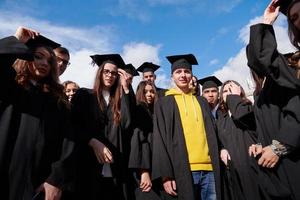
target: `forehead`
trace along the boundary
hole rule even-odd
[[[146,90],[152,90],[153,89],[151,85],[147,84],[145,87]]]
[[[202,91],[204,92],[217,92],[218,90],[218,88],[214,87],[210,88],[207,88]]]
[[[109,63],[105,63],[104,68],[103,66],[104,69],[115,70],[116,71],[117,70],[117,66],[115,64]]]
[[[180,72],[178,71],[183,71],[192,73],[192,70],[191,69],[183,68],[179,68],[173,71],[175,72],[172,73]]]
[[[154,72],[150,71],[146,72],[145,73],[144,71],[143,76],[149,76],[154,75]]]
[[[76,84],[74,83],[69,83],[69,85],[68,83],[66,87],[69,88],[77,88]]]
[[[34,53],[42,54],[43,55],[50,58],[52,56],[48,49],[44,47],[37,47],[34,51]]]

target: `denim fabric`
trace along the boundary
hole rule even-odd
[[[197,200],[216,200],[215,181],[214,177],[214,173],[211,171],[193,171],[192,174],[193,178],[194,188],[195,195]]]

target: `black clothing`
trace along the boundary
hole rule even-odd
[[[175,98],[172,96],[166,96],[162,98],[159,98],[155,105],[154,112],[153,148],[152,171],[152,178],[155,179],[166,177],[172,178],[176,181],[178,196],[178,200],[190,200],[194,199],[193,183],[186,145],[179,111]],[[219,166],[219,153],[216,133],[215,130],[215,126],[213,122],[213,118],[206,100],[202,97],[197,96],[198,103],[200,104],[202,111],[203,118],[205,126],[207,140],[215,178],[215,183],[217,199],[221,199],[220,167]]]
[[[258,165],[256,161],[251,157],[249,157],[248,150],[249,146],[256,143],[257,136],[255,132],[256,127],[255,124],[255,119],[251,103],[242,101],[241,97],[237,95],[228,95],[226,99],[228,108],[231,113],[231,117],[229,112],[224,113],[220,111],[218,115],[217,123],[218,135],[222,148],[226,149],[229,153],[231,160],[228,166],[229,170],[224,174],[230,176],[225,178],[229,185],[223,184],[226,188],[234,194],[229,199],[241,200],[246,199],[250,200],[257,199],[262,199],[259,189],[259,186],[257,176],[252,168],[252,165]]]
[[[69,113],[65,105],[50,93],[43,92],[40,88],[32,85],[26,89],[16,83],[15,79],[16,73],[12,66],[15,58],[20,56],[16,55],[0,55],[0,62],[0,129],[0,186],[1,184],[0,194],[1,198],[13,200],[22,199],[31,199],[34,195],[36,190],[42,183],[46,182],[59,188],[64,189],[71,175],[72,156],[74,144],[70,129],[69,118]],[[27,47],[14,37],[9,37],[0,40],[0,49],[12,50],[21,52],[27,51]]]
[[[259,94],[255,99],[255,113],[257,128],[257,132],[259,140],[264,146],[270,145],[272,140],[276,140],[292,148],[292,152],[285,156],[281,157],[275,168],[271,170],[278,174],[280,181],[292,192],[292,199],[300,199],[300,126],[300,112],[299,79],[296,78],[296,72],[294,68],[289,67],[283,55],[278,52],[273,26],[264,24],[258,24],[250,27],[250,41],[247,48],[248,64],[250,68],[260,75],[266,77],[264,86]]]
[[[110,199],[110,194],[118,195],[118,199],[132,199],[133,191],[132,186],[133,178],[128,169],[128,159],[130,151],[130,140],[132,133],[130,130],[132,109],[135,104],[132,96],[133,92],[131,89],[129,94],[122,93],[121,102],[121,119],[118,125],[114,125],[113,118],[112,105],[109,104],[106,108],[104,112],[100,110],[96,95],[92,89],[80,88],[72,99],[72,117],[78,140],[79,147],[78,152],[78,161],[76,165],[77,171],[76,175],[75,192],[77,199]],[[92,138],[97,139],[109,148],[113,155],[113,163],[110,165],[112,173],[112,178],[104,177],[102,175],[102,171],[103,165],[98,162],[93,150],[88,144]],[[114,187],[107,187],[107,185],[114,185]]]
[[[156,89],[158,97],[164,97],[165,95],[165,91],[166,93],[167,89],[161,88],[156,87]]]
[[[142,169],[148,171],[151,178],[152,164],[152,141],[153,135],[152,137],[153,127],[153,110],[151,111],[145,103],[139,103],[136,107],[135,114],[135,118],[134,129],[131,141],[131,150],[129,162],[129,168],[134,169],[134,173],[136,176],[136,187],[135,192],[136,200],[158,200],[160,199],[158,194],[160,193],[159,183],[155,182],[152,182],[152,189],[148,192],[142,192],[139,187],[140,181],[140,173]]]

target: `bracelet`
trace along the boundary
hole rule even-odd
[[[283,145],[283,144],[276,140],[272,140],[272,144],[270,146],[272,150],[277,156],[281,157],[287,154],[288,154],[289,150],[288,150],[287,146]]]

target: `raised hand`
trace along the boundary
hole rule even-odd
[[[36,31],[23,27],[19,27],[16,32],[15,35],[15,37],[19,40],[24,43],[26,43],[29,39],[34,38],[40,34]]]
[[[264,16],[263,23],[272,25],[275,21],[277,18],[279,14],[279,10],[280,6],[278,6],[278,1],[280,0],[272,0],[268,6],[265,10],[264,12]]]

